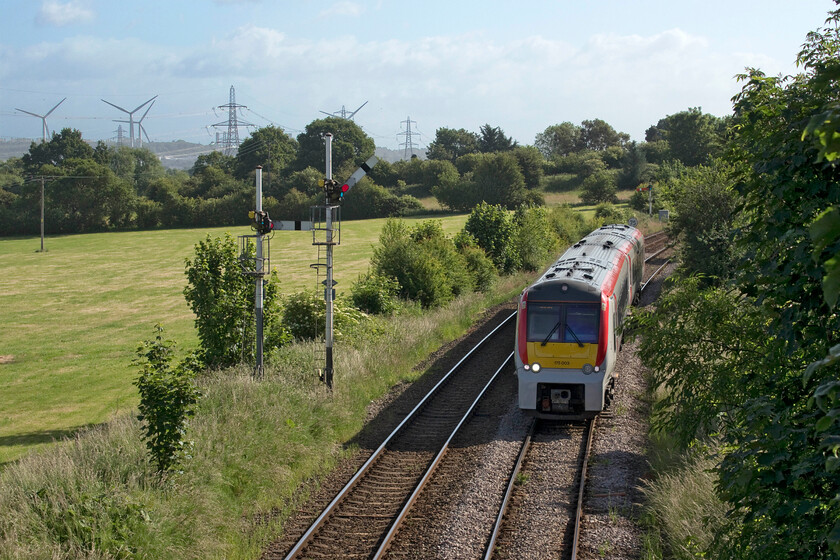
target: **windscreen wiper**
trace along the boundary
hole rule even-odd
[[[558,321],[553,327],[548,334],[544,340],[542,341],[541,346],[546,346],[548,341],[560,325],[562,321]]]
[[[577,336],[568,324],[567,323],[566,328],[572,335],[576,341],[579,347],[584,347],[584,345]]]

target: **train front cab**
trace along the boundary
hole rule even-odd
[[[611,390],[611,375],[616,353],[615,326],[615,298],[603,296],[600,292],[577,289],[573,286],[559,283],[555,286],[541,285],[523,293],[518,314],[516,363],[519,388],[519,405],[521,409],[538,417],[551,418],[582,418],[595,415],[604,408],[605,391]],[[554,288],[562,290],[560,298]]]

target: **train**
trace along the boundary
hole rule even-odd
[[[515,364],[518,381],[518,407],[526,414],[546,419],[582,419],[595,416],[608,407],[614,395],[616,358],[621,345],[622,326],[631,306],[640,295],[645,253],[643,233],[630,225],[614,224],[603,226],[587,235],[568,249],[534,282],[525,289],[519,298],[516,321]]]

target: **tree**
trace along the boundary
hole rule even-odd
[[[60,166],[65,161],[71,159],[92,159],[94,155],[94,149],[82,139],[82,133],[76,129],[64,128],[59,134],[53,133],[52,138],[46,142],[37,143],[32,142],[28,153],[24,154],[21,158],[28,173],[35,174],[39,173],[40,167],[44,165]]]
[[[341,177],[346,173],[348,177],[354,170],[373,155],[375,150],[375,142],[357,124],[350,120],[336,117],[329,117],[316,120],[307,125],[304,132],[297,136],[299,146],[295,169],[300,170],[310,166],[320,170],[325,168],[325,142],[323,136],[327,133],[333,134],[332,147],[332,172],[337,177]]]
[[[563,122],[563,123],[549,126],[542,133],[538,133],[535,140],[535,145],[546,159],[556,156],[566,156],[578,150],[581,142],[581,128],[570,122]]]
[[[443,127],[436,130],[435,138],[427,147],[427,159],[447,160],[453,163],[461,156],[479,151],[478,145],[479,137],[474,133],[467,131],[462,128],[457,130]]]
[[[623,189],[634,188],[646,179],[647,163],[644,149],[635,142],[631,142],[626,150],[618,178],[618,188]]]
[[[602,151],[612,146],[616,146],[623,147],[629,140],[629,135],[615,131],[612,126],[600,119],[582,121],[578,143],[578,150],[584,149],[598,151]]]
[[[580,197],[582,202],[589,205],[604,202],[608,202],[612,203],[616,202],[616,183],[614,173],[607,171],[600,171],[586,178],[581,185],[581,193]]]
[[[672,210],[670,221],[671,236],[680,240],[680,255],[681,265],[688,274],[702,274],[707,280],[719,282],[731,276],[734,266],[733,225],[738,197],[734,190],[731,177],[732,171],[731,167],[716,161],[712,165],[686,169],[685,173],[671,183],[666,192],[666,200]]]
[[[242,274],[236,242],[228,233],[222,238],[214,238],[209,235],[196,245],[194,258],[185,260],[185,273],[189,283],[184,289],[185,299],[196,316],[195,323],[201,345],[200,358],[205,365],[213,367],[228,366],[252,358],[254,345],[254,280]],[[276,281],[271,277],[264,292],[264,331],[270,335],[280,329]],[[250,250],[253,259],[253,245]]]
[[[649,129],[646,134],[646,139],[650,142],[664,140],[668,143],[670,157],[678,160],[688,166],[692,166],[706,163],[721,153],[725,130],[725,121],[712,115],[702,113],[701,108],[695,107],[660,119],[656,126]]]
[[[87,232],[126,227],[130,225],[136,197],[130,183],[117,177],[110,169],[97,163],[92,159],[80,159],[72,158],[63,161],[61,169],[46,167],[42,169],[50,174],[64,176],[60,179],[50,182],[45,192],[45,219],[48,230],[65,233]]]
[[[517,225],[510,214],[500,206],[483,202],[475,207],[470,214],[464,227],[464,231],[472,236],[493,262],[499,272],[510,273],[519,268],[521,261],[516,245]]]
[[[510,137],[506,137],[504,133],[500,127],[491,127],[488,123],[480,127],[480,134],[478,138],[478,150],[483,153],[488,153],[509,151],[517,147],[517,142]]]
[[[232,175],[237,160],[234,156],[226,155],[222,152],[213,150],[207,154],[200,154],[196,159],[190,171],[190,175],[196,175],[200,173],[208,167],[214,167],[220,169],[225,172]]]
[[[271,180],[278,181],[284,176],[297,157],[298,142],[287,134],[281,128],[272,125],[254,130],[241,144],[237,153],[234,174],[238,179],[245,180],[253,176],[258,165],[263,167],[263,180],[267,182]],[[322,148],[322,166],[325,159]]]
[[[516,158],[523,176],[526,189],[537,189],[540,185],[543,175],[543,166],[544,160],[542,155],[537,148],[530,146],[518,146],[511,151]]]
[[[835,103],[840,51],[840,10],[829,17],[830,27],[810,34],[798,58],[802,72],[794,77],[769,77],[754,68],[738,78],[745,84],[734,99],[733,134],[726,153],[739,202],[736,207],[737,247],[744,256],[730,286],[737,299],[724,300],[714,315],[703,311],[716,300],[716,288],[698,292],[690,301],[672,310],[662,328],[653,330],[650,340],[662,345],[651,368],[681,373],[669,389],[691,391],[695,399],[705,394],[723,395],[722,403],[704,402],[713,408],[704,417],[715,417],[720,436],[717,491],[730,508],[728,531],[721,532],[713,556],[771,560],[793,558],[827,559],[840,557],[840,479],[837,475],[840,452],[840,410],[837,399],[840,388],[840,365],[831,359],[840,337],[840,317],[823,297],[824,263],[838,247],[811,229],[824,227],[825,209],[840,205],[840,169],[820,157],[820,146],[802,138],[815,114],[826,124],[825,109]],[[692,348],[681,347],[669,326],[694,325],[700,335],[686,337]],[[734,373],[738,386],[709,392],[710,383],[729,383]],[[710,339],[714,351],[699,356],[696,349]],[[688,370],[680,368],[693,351]],[[719,211],[704,204],[707,213]]]

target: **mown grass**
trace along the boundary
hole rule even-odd
[[[138,343],[149,336],[153,325],[160,322],[184,350],[197,345],[193,316],[183,297],[185,258],[194,256],[194,245],[207,236],[252,234],[248,227],[87,234],[46,238],[45,253],[36,252],[41,246],[38,238],[0,239],[0,367],[0,465],[16,459],[30,450],[47,445],[82,428],[103,422],[137,405],[137,393],[132,383],[136,373],[130,366]],[[310,232],[276,232],[271,242],[272,267],[278,269],[282,292],[289,293],[314,286],[317,278],[309,265],[318,260]],[[342,222],[341,245],[335,248],[334,266],[338,292],[346,291],[359,274],[365,272],[384,220]],[[440,216],[446,232],[460,231],[467,216]]]
[[[422,315],[409,313],[378,324],[378,335],[357,337],[354,344],[337,342],[335,391],[328,393],[310,370],[312,345],[295,343],[273,356],[263,381],[253,381],[249,367],[212,372],[199,380],[204,395],[187,435],[193,441],[192,458],[184,464],[183,472],[160,482],[149,469],[136,419],[128,414],[10,464],[0,475],[0,558],[101,558],[124,557],[153,558],[256,558],[266,543],[279,534],[288,515],[306,496],[296,491],[303,481],[324,475],[352,446],[344,447],[363,426],[367,405],[399,381],[412,381],[424,373],[413,366],[443,343],[462,334],[486,306],[512,298],[527,281],[526,275],[502,278],[489,295],[471,294],[437,310]]]

